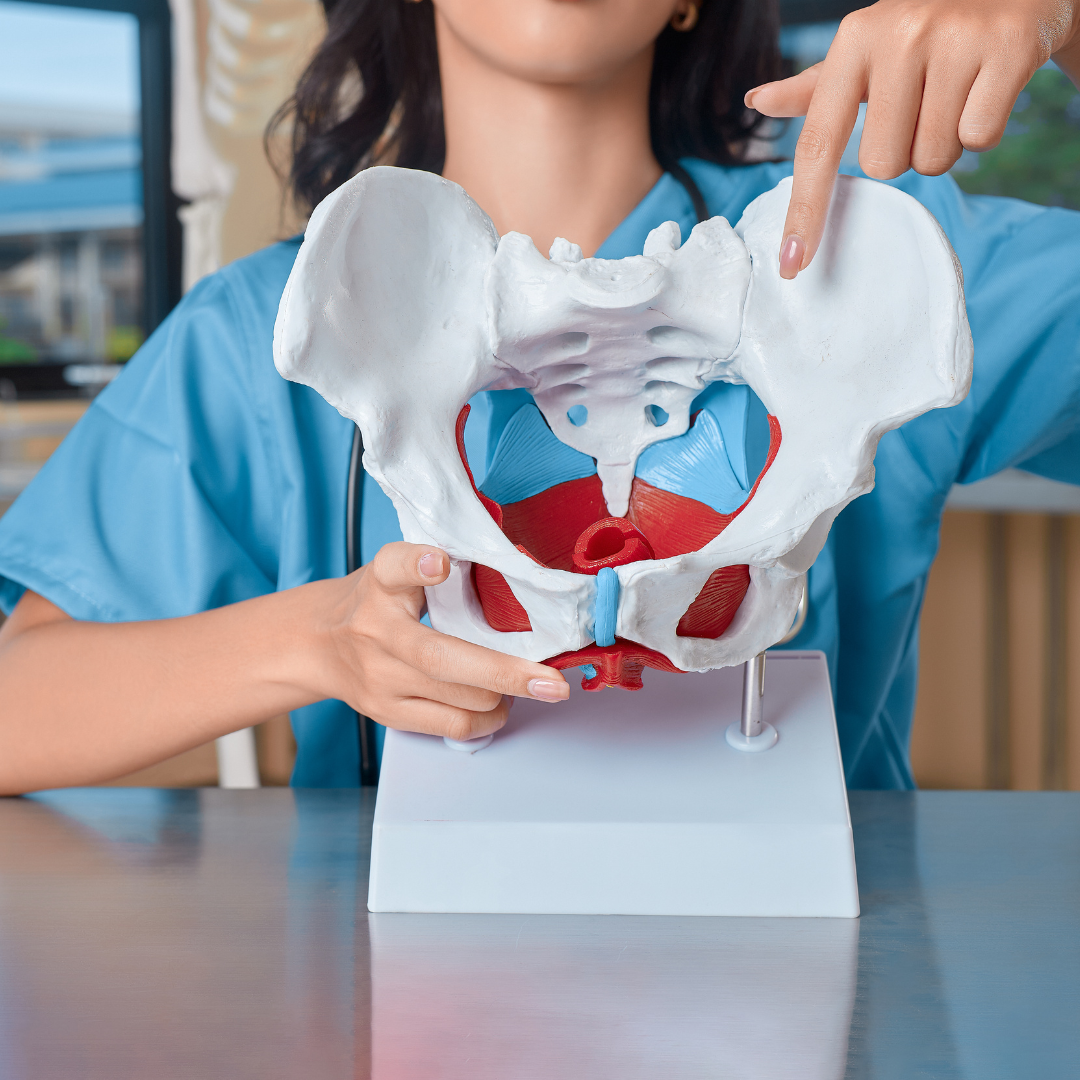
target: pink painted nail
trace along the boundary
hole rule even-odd
[[[805,246],[803,240],[798,235],[792,234],[785,239],[781,249],[780,260],[780,276],[785,279],[794,279],[800,271],[805,252]]]
[[[422,576],[431,579],[441,576],[442,568],[442,557],[436,553],[428,552],[423,555],[419,561],[419,569]]]
[[[553,680],[537,678],[529,681],[527,685],[528,692],[533,698],[544,701],[553,702],[564,700],[569,697],[569,686],[564,682],[557,682]]]
[[[753,100],[756,94],[762,89],[770,84],[766,83],[750,89],[746,93],[744,96],[744,105],[748,108],[753,108]]]

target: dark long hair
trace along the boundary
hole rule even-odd
[[[328,33],[299,81],[295,93],[275,115],[267,131],[267,144],[292,121],[289,183],[298,204],[310,208],[362,168],[382,162],[440,173],[445,158],[445,137],[433,5],[427,0],[417,4],[400,0],[324,0]],[[650,92],[650,119],[653,150],[662,167],[672,168],[681,157],[695,157],[727,165],[739,164],[764,118],[742,106],[746,90],[779,76],[777,0],[704,0],[697,25],[687,33],[665,28],[657,40]]]

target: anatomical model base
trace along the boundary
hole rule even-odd
[[[527,700],[517,701],[507,725],[483,753],[457,753],[432,736],[388,730],[373,831],[369,905],[372,911],[855,917],[859,912],[852,839],[826,663],[821,653],[776,652],[769,655],[765,718],[780,734],[769,753],[745,754],[728,745],[724,729],[737,719],[741,672],[735,668],[690,675],[650,672],[640,693],[589,695],[575,685],[569,702],[554,707]]]
[[[362,172],[319,204],[281,301],[275,335],[275,362],[284,377],[310,385],[362,429],[365,467],[394,501],[405,540],[439,546],[452,558],[449,580],[426,591],[434,628],[502,652],[585,670],[585,686],[639,688],[644,665],[672,673],[737,665],[780,640],[792,624],[805,574],[842,507],[873,487],[873,456],[881,435],[923,412],[959,402],[970,384],[971,352],[959,266],[937,222],[912,198],[885,185],[841,176],[818,257],[794,282],[779,279],[777,261],[790,181],[754,200],[734,228],[721,217],[700,223],[685,241],[672,221],[651,232],[641,255],[621,260],[584,259],[576,245],[557,239],[547,259],[522,234],[499,235],[461,188],[429,173],[378,167]],[[490,467],[475,485],[462,438],[469,398],[483,390],[531,394],[503,427]],[[765,455],[750,469],[744,442],[749,386],[769,413]]]

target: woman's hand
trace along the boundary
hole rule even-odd
[[[371,564],[345,578],[325,579],[184,617],[141,622],[105,623],[73,620],[58,606],[28,590],[0,631],[0,794],[98,782],[125,774],[244,727],[327,698],[338,698],[386,725],[467,740],[495,731],[505,723],[511,694],[555,702],[569,697],[569,686],[557,670],[442,635],[418,622],[424,603],[423,586],[442,582],[450,571],[447,555],[433,548],[397,543],[384,546]]]
[[[868,103],[858,157],[865,174],[877,179],[894,178],[910,168],[930,176],[947,172],[964,150],[986,151],[999,143],[1016,98],[1036,70],[1051,57],[1080,86],[1080,0],[882,0],[845,17],[824,61],[791,78],[757,87],[746,95],[746,105],[772,117],[807,116],[795,150],[793,187],[780,255],[780,276],[791,279],[813,259],[822,235],[837,170],[862,102]]]
[[[569,687],[559,670],[478,646],[440,633],[418,622],[425,604],[423,586],[439,584],[449,575],[449,558],[437,549],[400,542],[385,545],[370,564],[346,579],[348,590],[335,607],[326,630],[332,643],[330,684],[321,686],[325,694],[348,701],[355,709],[387,726],[466,740],[481,737],[503,727],[513,695],[547,701],[559,701],[569,697]]]

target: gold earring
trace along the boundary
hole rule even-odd
[[[690,0],[688,6],[680,12],[676,12],[670,21],[671,27],[678,32],[687,32],[693,29],[697,23],[699,15],[699,4],[694,0]]]

